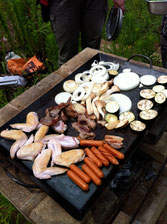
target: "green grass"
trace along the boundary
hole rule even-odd
[[[14,89],[8,88],[0,89],[0,108],[7,104],[7,103],[46,76],[50,73],[58,68],[57,59],[57,47],[54,36],[52,32],[50,23],[43,23],[41,17],[40,7],[35,5],[35,0],[5,0],[7,1],[0,0],[0,61],[1,59],[0,68],[0,74],[6,74],[5,61],[4,57],[7,51],[11,49],[23,57],[31,57],[37,54],[47,69],[43,74],[35,73],[26,88],[18,88]],[[155,53],[158,51],[160,44],[160,36],[161,16],[157,16],[149,14],[145,0],[126,0],[126,10],[120,35],[115,41],[111,41],[104,46],[104,51],[110,53],[129,58],[132,54],[143,54],[151,58],[154,65],[162,66],[159,54]],[[0,194],[0,223],[27,223],[16,209]],[[1,41],[3,37],[7,38],[7,42]],[[106,39],[104,28],[103,35],[103,39]],[[109,1],[110,8],[112,5],[112,1],[110,0]],[[138,57],[136,60],[140,60]]]
[[[31,223],[27,221],[17,210],[1,193],[0,196],[0,224],[29,224]]]

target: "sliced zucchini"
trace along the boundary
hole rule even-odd
[[[159,76],[157,80],[158,82],[158,83],[162,84],[166,84],[167,82],[167,75],[162,75],[160,76]]]
[[[161,92],[165,94],[165,95],[167,99],[167,89],[165,89]]]
[[[139,131],[139,132],[144,130],[146,127],[146,125],[142,122],[138,120],[135,120],[130,123],[130,128],[135,131]]]
[[[144,100],[140,100],[137,104],[138,109],[141,110],[148,110],[152,108],[153,106],[153,102],[152,101],[147,99],[142,99]]]
[[[119,119],[119,120],[123,121],[128,120],[129,123],[133,121],[135,119],[135,115],[131,112],[130,111],[128,112],[124,112],[120,114]]]
[[[156,85],[151,89],[155,92],[157,93],[160,92],[161,92],[166,88],[162,85]]]
[[[155,99],[154,97],[156,103],[161,104],[163,104],[166,100],[166,95],[164,93],[160,92],[159,92],[155,95]]]
[[[144,89],[140,91],[140,96],[146,99],[150,99],[154,98],[155,94],[156,94],[153,90],[149,89]]]
[[[117,102],[113,100],[112,100],[108,102],[105,107],[106,108],[106,112],[107,111],[110,113],[115,113],[119,110],[119,106],[118,102]]]
[[[150,120],[155,118],[158,114],[159,113],[155,110],[149,109],[151,110],[144,110],[139,113],[140,118],[142,118],[144,120]]]
[[[114,70],[110,70],[108,71],[109,75],[115,75],[113,76],[118,75],[118,71]]]
[[[105,116],[105,120],[109,123],[111,123],[118,120],[118,117],[117,116],[113,114],[107,113]]]

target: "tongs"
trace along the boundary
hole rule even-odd
[[[17,76],[17,75],[15,76],[6,76],[0,77],[0,87],[3,87],[7,86],[14,87],[25,86],[27,84],[27,80],[23,77],[21,76]]]

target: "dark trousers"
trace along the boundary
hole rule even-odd
[[[94,48],[95,49],[99,49],[101,40],[101,36],[106,17],[107,11],[107,0],[51,0],[50,13],[50,18],[52,26],[56,39],[58,45],[59,53],[58,61],[59,65],[61,65],[66,62],[78,53],[78,49],[80,37],[81,37],[81,45],[83,50],[86,47]]]

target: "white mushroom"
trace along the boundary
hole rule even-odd
[[[104,119],[105,114],[102,109],[105,107],[105,102],[104,102],[100,100],[96,100],[95,103],[96,106],[99,113],[102,115],[103,119]]]
[[[100,115],[95,104],[95,101],[99,99],[99,96],[95,97],[92,101],[92,103],[93,111],[96,116],[97,120],[99,120],[100,116]]]
[[[120,90],[118,86],[115,85],[110,88],[112,89],[107,90],[104,94],[100,96],[100,100],[104,101],[105,100],[106,100],[109,95],[115,92],[120,92]]]
[[[96,96],[95,95],[94,93],[91,93],[88,98],[87,97],[86,104],[87,114],[89,115],[93,114],[94,110],[93,109],[92,102],[91,104],[92,99]]]

